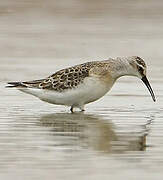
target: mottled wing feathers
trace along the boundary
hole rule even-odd
[[[35,88],[52,90],[56,91],[61,92],[67,89],[71,89],[77,86],[84,81],[84,79],[90,75],[90,74],[95,73],[93,69],[98,67],[100,68],[105,66],[103,65],[107,63],[95,61],[93,62],[89,62],[78,65],[64,69],[58,71],[47,78],[45,79],[31,81],[23,82],[18,82],[10,83],[8,84],[13,85],[9,87],[24,87]],[[97,70],[96,72],[98,72]]]
[[[88,63],[90,62],[78,65],[68,68],[61,70],[48,77],[48,78],[41,83],[40,82],[40,87],[44,89],[48,88],[49,89],[53,90],[60,91],[60,92],[64,90],[73,88],[77,86],[81,83],[82,83],[85,78],[89,76],[89,71],[92,67],[94,63]]]

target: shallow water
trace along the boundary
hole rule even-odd
[[[129,179],[163,179],[163,145],[162,141],[163,137],[163,88],[162,83],[163,57],[161,48],[163,43],[162,24],[163,15],[162,10],[163,4],[161,0],[157,1],[138,1],[133,2],[125,1],[118,2],[108,1],[71,1],[62,3],[57,1],[30,1],[14,2],[7,0],[2,3],[0,22],[0,43],[1,47],[0,68],[0,90],[1,94],[0,113],[0,178],[5,180],[14,179],[29,179],[33,180],[58,179],[69,179],[73,180],[80,179]],[[153,102],[146,88],[140,80],[130,77],[124,77],[118,80],[111,91],[100,100],[86,106],[86,111],[82,113],[78,112],[73,114],[69,113],[69,108],[61,106],[56,106],[42,102],[31,96],[12,89],[4,89],[5,84],[9,81],[38,79],[49,75],[60,68],[87,61],[98,59],[106,59],[110,57],[123,56],[138,55],[144,58],[148,66],[148,76],[157,98],[157,103]]]

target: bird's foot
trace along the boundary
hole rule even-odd
[[[83,112],[85,111],[84,106],[79,106],[81,107],[78,107],[82,113]],[[72,114],[73,112],[74,114],[74,106],[71,106],[70,110]]]
[[[71,113],[74,113],[73,109],[75,108],[73,107],[72,105],[70,109]]]

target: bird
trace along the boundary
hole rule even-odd
[[[156,101],[155,95],[149,82],[146,75],[146,71],[147,67],[143,59],[138,56],[132,56],[128,57],[109,58],[106,60],[96,61],[92,61],[80,64],[60,70],[51,75],[46,78],[41,79],[37,80],[16,82],[8,82],[8,85],[6,87],[12,88],[16,88],[21,91],[25,93],[33,95],[41,100],[52,104],[69,106],[72,113],[74,112],[74,108],[78,108],[83,112],[86,104],[96,101],[102,97],[110,90],[117,79],[123,76],[135,76],[142,80],[148,89],[151,95],[154,102]]]

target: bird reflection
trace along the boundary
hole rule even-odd
[[[146,137],[148,133],[147,125],[139,126],[139,132],[135,132],[133,133],[124,131],[124,132],[120,131],[119,133],[117,126],[111,122],[111,119],[107,119],[102,116],[99,116],[90,114],[76,113],[72,114],[66,113],[58,113],[56,114],[51,114],[42,116],[39,120],[38,125],[40,126],[47,127],[49,132],[51,132],[54,138],[54,140],[59,142],[57,146],[68,146],[74,148],[74,146],[81,148],[88,149],[100,152],[111,153],[123,153],[127,151],[144,151],[146,146]],[[59,140],[56,138],[58,136]],[[149,126],[149,121],[148,124]]]

